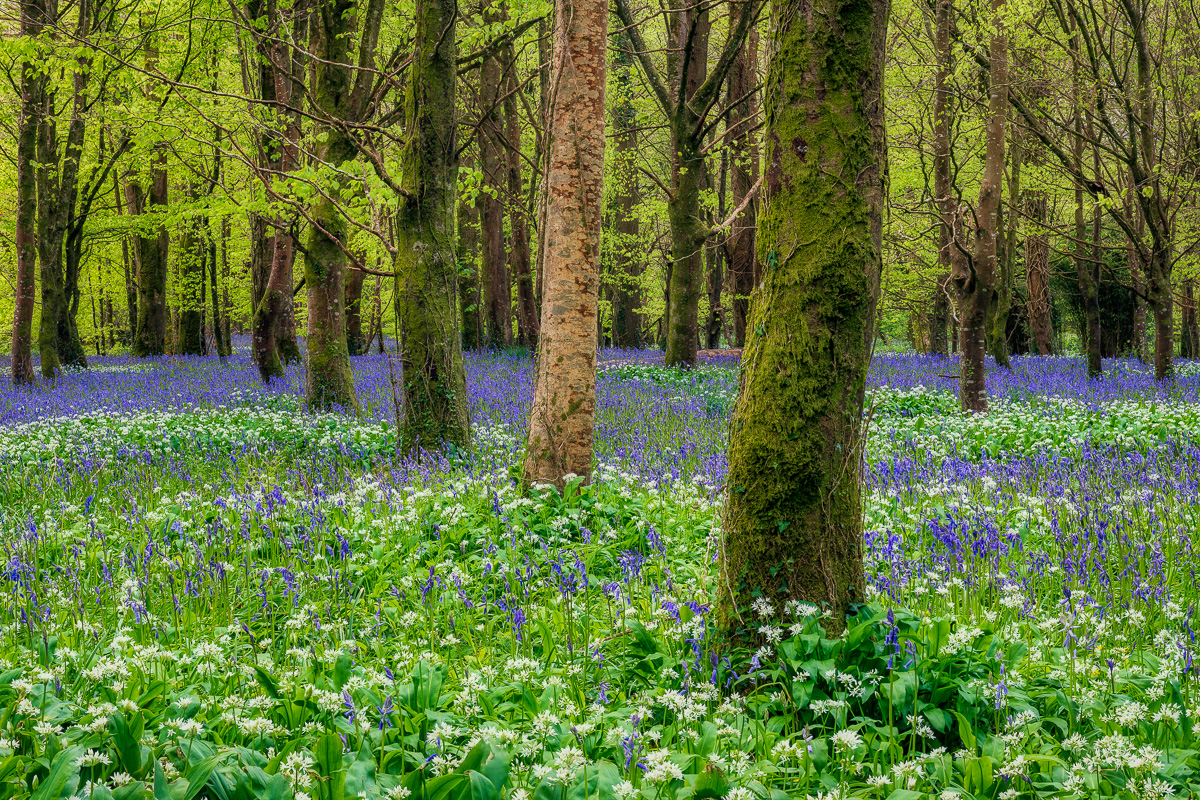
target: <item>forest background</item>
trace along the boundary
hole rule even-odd
[[[310,334],[306,278],[332,260],[345,270],[346,340],[350,355],[394,339],[404,189],[405,110],[415,29],[412,3],[256,0],[244,4],[187,0],[37,0],[9,5],[0,58],[4,74],[1,152],[10,167],[0,177],[0,315],[12,319],[20,293],[19,252],[37,257],[30,332],[45,375],[61,365],[84,366],[89,354],[229,354],[232,334],[251,332],[276,260],[290,293],[272,314],[272,347],[283,362],[300,357],[295,341]],[[1085,351],[1095,357],[1134,353],[1168,375],[1171,353],[1194,357],[1200,347],[1196,310],[1196,185],[1200,167],[1200,81],[1194,49],[1200,12],[1188,2],[899,0],[893,4],[887,39],[886,106],[890,169],[877,347],[948,353],[958,349],[963,298],[983,287],[988,349],[1003,365],[1008,353]],[[743,344],[748,298],[764,265],[754,243],[757,194],[772,172],[760,154],[769,8],[753,2],[648,5],[619,0],[610,23],[600,333],[602,345],[664,347],[668,363],[694,363],[697,349]],[[464,347],[533,346],[540,306],[539,238],[552,30],[548,3],[517,1],[457,6],[456,52],[457,270]],[[977,268],[974,242],[989,119],[1004,114],[1003,200],[996,220],[996,274]],[[1007,46],[1008,99],[996,106],[990,56],[999,41]],[[0,346],[10,350],[13,328],[0,326]],[[321,250],[313,232],[336,244]]]

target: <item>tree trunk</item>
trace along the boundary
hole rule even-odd
[[[976,215],[977,219],[973,257],[954,278],[959,295],[961,348],[960,381],[960,397],[963,411],[984,413],[987,409],[985,377],[986,337],[987,322],[995,293],[997,269],[997,241],[1000,234],[1000,211],[1004,177],[1005,155],[1005,125],[1008,109],[1007,43],[1001,18],[1005,0],[992,0],[993,16],[997,29],[991,40],[989,51],[989,107],[987,119],[985,164]]]
[[[179,325],[177,339],[177,352],[182,355],[205,355],[205,345],[203,322],[204,300],[204,254],[206,246],[200,227],[200,220],[190,220],[184,223],[179,243],[177,262],[179,269]],[[197,193],[194,187],[190,187],[188,193],[190,199],[195,200]]]
[[[459,6],[452,0],[417,0],[415,16],[415,32],[406,99],[406,143],[401,155],[404,185],[410,195],[402,198],[397,216],[398,252],[396,275],[396,308],[404,413],[398,440],[405,452],[413,453],[445,447],[467,448],[470,436],[465,375],[461,348],[455,241],[455,203],[457,195],[456,43],[455,22]]]
[[[770,64],[765,91],[766,190],[758,221],[758,249],[765,270],[752,302],[738,398],[731,425],[728,488],[720,572],[719,623],[733,638],[755,639],[760,615],[751,607],[756,597],[768,600],[778,621],[789,599],[814,603],[830,613],[826,628],[841,631],[851,603],[864,600],[860,484],[862,456],[862,407],[879,289],[886,161],[883,90],[888,1],[854,4],[833,0],[795,1],[774,5]]]
[[[536,348],[539,330],[539,323],[534,293],[529,234],[526,212],[519,201],[524,195],[521,152],[521,128],[518,110],[518,91],[516,77],[517,64],[513,47],[510,43],[503,51],[504,78],[503,85],[505,94],[504,109],[506,128],[506,156],[510,243],[510,273],[516,282],[517,294],[517,319],[520,344],[528,349]]]
[[[340,408],[357,413],[358,406],[346,341],[345,286],[350,238],[349,225],[343,212],[326,192],[318,197],[308,212],[311,222],[305,262],[308,314],[308,361],[306,393],[310,409]],[[315,154],[319,161],[338,171],[333,180],[337,196],[346,197],[351,193],[350,182],[341,169],[356,158],[358,151],[344,122],[355,121],[352,96],[354,67],[350,59],[355,18],[353,0],[323,0],[311,20],[310,35],[313,55],[311,95],[321,122],[316,125],[318,136]],[[368,12],[364,25],[379,24]]]
[[[708,184],[707,166],[700,134],[701,114],[690,102],[678,102],[671,117],[672,171],[671,198],[668,207],[673,259],[667,315],[665,358],[666,366],[692,366],[696,364],[700,331],[699,314],[700,298],[704,288],[704,245],[707,238],[707,229],[701,215],[701,194]],[[676,12],[675,46],[682,54],[678,57],[681,71],[674,78],[686,86],[681,95],[691,101],[706,77],[710,26],[709,11],[685,1]]]
[[[135,357],[161,356],[166,350],[168,316],[166,302],[169,236],[165,226],[160,225],[155,232],[142,232],[137,238],[138,260],[138,318],[132,345],[132,352]],[[134,213],[151,215],[164,214],[168,203],[168,190],[165,143],[158,143],[152,149],[149,191],[143,195],[140,185],[136,185],[136,198],[130,205]],[[156,33],[149,32],[143,52],[146,72],[151,75],[157,70],[159,53]],[[155,99],[156,81],[148,81],[146,87],[147,98]],[[141,23],[144,29],[152,23],[148,17],[143,17]]]
[[[367,352],[367,344],[364,337],[362,326],[362,293],[366,275],[361,270],[349,269],[346,276],[345,289],[347,344],[348,353],[352,356],[362,355]]]
[[[1049,281],[1049,235],[1046,227],[1047,211],[1047,197],[1045,191],[1025,189],[1026,212],[1031,224],[1024,241],[1025,255],[1027,306],[1031,330],[1038,355],[1053,355],[1053,332],[1051,314],[1051,301]]]
[[[929,353],[945,356],[949,354],[949,342],[947,334],[950,323],[951,312],[949,294],[951,290],[949,274],[939,277],[932,294],[931,309],[929,324]]]
[[[480,293],[479,266],[479,211],[477,205],[459,200],[457,206],[457,225],[458,229],[457,248],[459,304],[462,321],[461,347],[472,351],[481,348],[484,342],[482,307]]]
[[[480,68],[479,102],[482,116],[477,135],[483,176],[483,189],[477,197],[480,209],[483,252],[482,269],[484,293],[484,314],[487,343],[490,348],[504,348],[512,345],[511,289],[504,243],[504,196],[507,179],[507,164],[503,141],[503,121],[501,117],[502,67],[500,56],[496,54],[485,58]],[[499,12],[485,10],[484,21],[495,23],[503,18]]]
[[[939,217],[938,230],[938,260],[942,274],[935,289],[933,350],[937,353],[957,352],[957,329],[950,307],[950,292],[957,289],[953,277],[966,272],[962,224],[957,195],[953,186],[951,140],[950,132],[953,124],[952,89],[950,81],[953,70],[951,31],[953,24],[953,0],[937,0],[935,7],[935,52],[936,58],[934,104],[934,184],[936,209]],[[948,348],[945,339],[945,328],[947,324],[953,329]]]
[[[757,59],[759,43],[758,31],[752,27],[727,78],[726,103],[731,109],[727,116],[725,137],[730,159],[730,207],[737,209],[758,179],[759,161],[757,138],[752,130],[757,113]],[[732,225],[726,246],[728,270],[730,274],[731,304],[733,323],[733,346],[744,347],[751,295],[757,282],[758,266],[755,244],[756,211],[757,199],[748,205],[745,211]],[[736,17],[752,11],[749,3],[735,3],[730,6],[730,26],[736,26]]]
[[[1012,370],[1009,356],[1008,327],[1012,306],[1012,288],[1016,257],[1019,216],[1015,210],[1015,204],[1021,196],[1020,182],[1023,153],[1020,136],[1013,136],[1010,147],[1008,177],[1008,204],[1002,204],[1003,218],[997,220],[997,235],[1002,237],[1003,244],[997,257],[999,275],[989,323],[990,349],[998,368]]]
[[[545,208],[544,285],[536,378],[523,471],[524,484],[543,483],[563,487],[573,474],[590,481],[594,419],[600,238],[605,136],[606,59],[608,6],[603,0],[555,0],[554,56],[547,129],[548,143]]]
[[[612,344],[619,348],[642,348],[641,280],[644,255],[638,251],[640,244],[640,221],[633,211],[639,201],[636,159],[637,147],[636,114],[632,94],[634,77],[632,47],[628,35],[622,32],[617,35],[613,59],[615,96],[612,100],[612,116],[614,128],[610,197],[612,219],[606,233],[606,248],[611,258],[610,276],[611,286]]]
[[[45,79],[34,67],[31,61],[21,63],[21,108],[18,122],[16,150],[17,164],[17,199],[15,236],[17,273],[11,357],[11,379],[15,385],[33,385],[36,380],[32,359],[32,327],[35,304],[37,256],[37,154],[39,123]],[[22,37],[35,37],[40,34],[42,26],[33,3],[21,3],[20,19]]]

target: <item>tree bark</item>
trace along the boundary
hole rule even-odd
[[[976,224],[973,257],[953,276],[959,296],[961,349],[960,376],[960,397],[963,411],[984,413],[987,409],[985,377],[985,359],[987,351],[986,328],[996,289],[997,263],[997,241],[1000,234],[1000,213],[1004,176],[1005,154],[1005,125],[1008,109],[1008,89],[1007,42],[1001,17],[1005,0],[992,0],[993,18],[996,29],[989,46],[989,106],[987,118],[985,165],[976,212]]]
[[[358,407],[346,338],[345,285],[350,240],[349,223],[334,197],[349,197],[353,190],[344,169],[359,153],[347,123],[359,122],[367,96],[364,82],[373,80],[374,54],[382,18],[382,2],[371,0],[364,9],[352,0],[321,0],[310,19],[310,48],[312,52],[311,89],[318,137],[315,152],[317,160],[335,172],[330,189],[319,196],[309,209],[310,229],[305,262],[308,314],[308,363],[306,387],[308,407],[315,409],[340,408],[357,413]],[[355,49],[351,40],[361,18],[361,40]],[[357,64],[351,60],[351,53],[357,48]]]
[[[954,328],[950,305],[950,292],[955,288],[953,276],[965,273],[966,266],[961,218],[957,194],[953,184],[951,131],[953,124],[952,85],[953,61],[951,47],[951,30],[953,23],[953,0],[937,0],[935,7],[934,41],[936,58],[933,121],[935,205],[939,217],[938,232],[938,259],[941,272],[935,290],[932,348],[934,352],[945,355],[952,349],[957,351],[957,336],[951,336],[950,347],[946,343],[946,325]]]
[[[401,155],[405,195],[397,215],[398,253],[396,276],[396,308],[404,413],[398,434],[403,451],[413,453],[443,448],[466,449],[470,436],[465,374],[461,347],[455,240],[455,210],[458,171],[456,101],[457,65],[455,26],[458,8],[454,0],[417,0],[414,43],[405,101],[407,141]]]
[[[457,248],[459,307],[462,320],[461,346],[468,351],[483,348],[484,338],[479,272],[479,211],[477,205],[459,200],[457,206]]]
[[[632,95],[634,74],[632,46],[627,33],[621,32],[616,35],[613,59],[615,96],[612,100],[613,140],[613,160],[610,176],[613,183],[609,193],[611,221],[606,231],[605,246],[611,260],[611,267],[608,271],[611,284],[612,344],[619,348],[641,348],[643,319],[639,310],[642,304],[641,285],[644,255],[638,251],[640,244],[640,222],[633,210],[639,201],[636,159],[637,149],[636,114]]]
[[[851,603],[864,599],[860,487],[863,401],[880,282],[882,226],[887,171],[883,89],[888,2],[848,3],[837,0],[792,1],[773,5],[771,57],[765,91],[766,190],[758,220],[758,249],[764,272],[752,303],[738,399],[731,424],[728,489],[720,567],[719,623],[733,639],[759,639],[753,601],[760,596],[770,602],[779,621],[789,599],[814,603],[828,611],[827,628],[841,631]]]
[[[30,60],[21,63],[21,106],[17,132],[17,198],[15,238],[17,265],[17,275],[11,357],[11,380],[16,385],[34,385],[36,378],[32,361],[32,328],[35,304],[37,257],[37,156],[39,121],[45,77],[39,74]],[[22,37],[32,38],[40,35],[42,24],[36,3],[22,2],[20,6],[20,27]]]
[[[137,238],[138,264],[138,319],[131,350],[135,357],[161,356],[166,350],[168,318],[166,299],[169,237],[165,227],[158,225],[154,231],[142,231]],[[166,144],[159,142],[152,149],[149,190],[145,193],[136,183],[135,202],[129,204],[135,214],[154,216],[165,212],[169,200],[166,164]],[[144,62],[147,73],[152,74],[158,67],[159,50],[156,33],[148,30],[144,47]],[[145,90],[148,98],[156,99],[156,81],[148,80]],[[144,31],[152,24],[148,17],[141,20]]]
[[[362,325],[362,295],[366,274],[359,270],[349,269],[346,276],[345,289],[347,344],[348,353],[352,356],[364,355],[368,346],[364,337]]]
[[[759,39],[757,29],[751,28],[727,78],[726,103],[731,109],[727,116],[725,137],[730,159],[730,206],[737,209],[758,179],[759,157],[757,138],[752,129],[758,112],[756,86]],[[733,346],[744,347],[751,295],[756,285],[759,272],[755,244],[757,199],[749,204],[744,212],[732,225],[726,245],[728,271],[730,275],[731,305],[733,321]],[[750,12],[749,3],[733,3],[730,7],[730,25],[735,27],[741,14]]]
[[[547,128],[548,150],[545,205],[542,314],[536,377],[523,470],[524,484],[543,483],[563,487],[573,474],[590,481],[594,422],[601,211],[605,139],[606,60],[608,5],[602,0],[555,0],[554,52]]]
[[[504,110],[506,129],[506,160],[510,240],[509,259],[509,273],[516,281],[518,333],[521,346],[532,349],[536,347],[540,327],[535,300],[531,262],[530,241],[526,210],[520,202],[525,193],[522,172],[521,145],[522,138],[518,102],[516,73],[517,65],[514,48],[511,43],[502,50],[504,75],[503,88],[505,93]]]
[[[503,79],[501,58],[498,53],[485,58],[480,68],[479,100],[481,115],[477,138],[479,147],[484,189],[477,198],[480,205],[485,328],[488,348],[504,348],[512,345],[511,289],[504,243],[504,196],[507,180],[507,164],[504,143],[501,94]],[[500,22],[504,17],[499,11],[484,10],[484,22]]]

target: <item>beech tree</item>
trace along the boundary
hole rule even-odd
[[[604,0],[555,0],[553,57],[547,123],[547,162],[544,187],[543,276],[541,327],[536,365],[536,377],[523,470],[523,482],[564,486],[571,475],[591,479],[595,396],[601,212],[606,119],[605,111],[608,9]]]
[[[789,599],[816,603],[829,611],[828,627],[841,630],[851,602],[864,599],[860,487],[863,431],[861,425],[866,373],[872,345],[881,266],[882,218],[887,167],[884,128],[883,75],[889,1],[793,0],[773,5],[770,33],[770,61],[765,88],[766,191],[758,219],[758,248],[764,276],[752,302],[738,398],[731,425],[727,500],[720,560],[720,623],[734,637],[753,637],[751,602],[762,596],[780,613]]]

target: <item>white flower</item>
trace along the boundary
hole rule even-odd
[[[76,767],[86,767],[100,765],[111,765],[111,759],[108,755],[88,748],[76,762]]]
[[[638,794],[637,790],[630,781],[626,780],[619,783],[614,786],[614,792],[620,800],[629,800]]]
[[[860,734],[852,730],[847,729],[836,732],[832,737],[832,741],[834,745],[835,751],[838,755],[848,755],[852,753],[863,744],[863,740]]]

